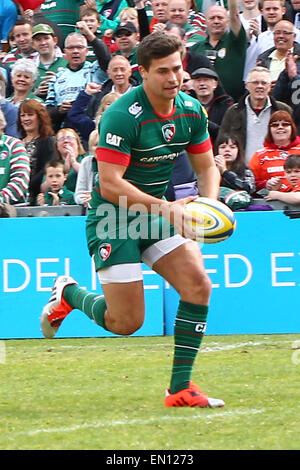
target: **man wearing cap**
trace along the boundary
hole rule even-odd
[[[117,28],[114,34],[114,37],[119,50],[114,53],[116,54],[120,54],[128,59],[131,65],[132,77],[136,79],[140,83],[143,81],[138,70],[137,56],[138,36],[138,32],[136,27],[133,23],[129,22],[127,23],[121,23]]]
[[[55,37],[53,29],[47,24],[39,24],[34,26],[32,32],[32,40],[33,46],[39,54],[36,59],[36,63],[38,67],[38,76],[35,84],[34,93],[41,98],[45,100],[47,95],[49,83],[50,79],[55,76],[58,71],[66,67],[68,63],[61,51],[57,46],[57,37]]]
[[[219,81],[219,78],[217,74],[214,70],[206,68],[199,68],[194,71],[191,76],[193,80],[193,87],[196,93],[197,98],[205,108],[207,112],[209,120],[220,126],[226,110],[235,102],[228,94],[227,95]]]

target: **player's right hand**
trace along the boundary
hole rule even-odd
[[[197,218],[193,216],[185,210],[186,204],[196,199],[199,196],[189,196],[185,198],[170,202],[168,206],[169,214],[168,220],[174,227],[177,232],[184,237],[193,240],[195,240],[200,236],[194,224],[203,224],[203,218]],[[165,216],[165,214],[162,215]]]

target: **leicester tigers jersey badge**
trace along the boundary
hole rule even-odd
[[[176,129],[175,128],[175,124],[171,123],[170,123],[163,126],[162,129],[163,136],[166,142],[169,142],[174,138]]]
[[[108,243],[104,243],[100,245],[99,250],[99,254],[102,260],[104,261],[110,256],[112,249],[111,245]]]

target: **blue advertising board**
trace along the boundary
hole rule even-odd
[[[246,212],[236,213],[237,223],[237,229],[230,239],[217,244],[203,245],[202,250],[204,258],[205,269],[209,273],[213,286],[206,334],[245,334],[300,333],[300,311],[299,307],[300,293],[300,219],[290,219],[281,211],[266,212]],[[174,320],[178,303],[178,296],[170,286],[166,286],[165,293],[165,334],[173,334]]]
[[[300,219],[290,219],[281,211],[259,212],[236,213],[237,229],[230,239],[220,243],[202,246],[205,268],[211,278],[213,287],[208,322],[207,334],[213,335],[226,334],[249,334],[300,333],[300,313],[298,308],[300,289]],[[88,252],[85,239],[85,217],[34,217],[30,218],[0,219],[0,240],[2,249],[0,259],[0,285],[1,299],[0,322],[0,338],[41,338],[39,319],[43,305],[48,301],[55,276],[68,273],[75,278],[81,286],[92,292],[101,293],[101,287]],[[179,299],[177,293],[150,269],[143,265],[146,312],[144,325],[135,335],[144,336],[173,334],[173,327]],[[75,310],[65,319],[56,337],[92,337],[113,336],[93,323],[81,312]]]
[[[54,280],[58,275],[67,274],[75,278],[79,285],[92,292],[101,293],[101,287],[94,269],[93,263],[87,249],[85,234],[85,217],[35,217],[31,218],[0,219],[1,267],[0,279],[1,287],[0,338],[41,338],[39,319],[43,306],[49,299]],[[161,277],[144,266],[146,317],[144,324],[136,334],[140,336],[163,335],[163,325],[163,286]],[[114,336],[96,325],[84,314],[75,309],[64,321],[56,337],[83,337]]]

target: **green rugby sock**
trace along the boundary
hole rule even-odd
[[[85,313],[91,320],[95,321],[96,324],[106,329],[104,315],[107,308],[105,301],[104,296],[91,293],[81,288],[76,284],[65,286],[63,294],[64,299],[68,302],[69,305],[75,309],[78,309]]]
[[[208,312],[208,306],[193,304],[188,302],[180,301],[175,322],[174,333],[175,346],[172,372],[170,389],[171,393],[176,393],[181,390],[189,387],[189,385],[192,369],[206,329],[206,320]]]

